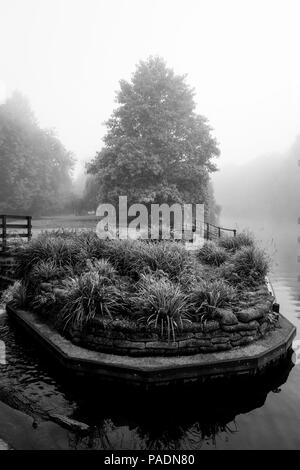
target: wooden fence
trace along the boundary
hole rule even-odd
[[[9,240],[16,240],[20,238],[25,238],[28,240],[30,240],[32,236],[32,217],[30,216],[3,215],[0,215],[0,251],[6,251],[9,247]],[[21,223],[21,221],[26,221],[26,223]],[[20,234],[19,230],[23,230]],[[26,232],[23,231],[26,230]]]

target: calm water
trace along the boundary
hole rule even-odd
[[[4,343],[0,343],[0,398],[26,413],[12,412],[10,408],[0,404],[0,447],[10,446],[19,449],[67,448],[88,449],[192,449],[291,449],[300,448],[300,365],[295,365],[295,355],[275,371],[260,379],[218,384],[214,387],[189,386],[158,390],[146,393],[138,390],[127,390],[117,385],[109,387],[101,383],[73,381],[52,368],[33,346],[11,327]],[[267,247],[273,261],[271,280],[283,313],[298,327],[298,338],[300,341],[300,291],[298,253],[298,226],[291,226],[286,230],[257,223],[254,229],[258,239]],[[91,432],[86,436],[69,432],[55,424],[45,420],[47,412],[60,413],[91,425]],[[6,314],[1,314],[0,323],[7,324]],[[34,428],[32,415],[36,417],[37,424]]]

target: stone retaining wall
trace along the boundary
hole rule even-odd
[[[273,311],[274,298],[269,292],[264,283],[260,288],[248,293],[249,300],[245,302],[240,301],[237,307],[222,309],[217,309],[216,316],[217,320],[200,323],[184,323],[184,331],[177,330],[175,340],[161,339],[160,331],[140,325],[138,326],[133,322],[114,319],[114,325],[104,327],[102,318],[96,318],[84,326],[68,327],[67,331],[63,330],[62,333],[75,344],[91,350],[119,355],[140,356],[161,356],[188,355],[200,353],[208,353],[229,350],[236,347],[248,344],[262,337],[276,326],[276,315]],[[65,291],[59,287],[59,281],[52,281],[52,283],[40,283],[41,291],[53,293],[57,297],[65,295]]]
[[[158,334],[149,332],[148,337],[129,330],[117,331],[110,329],[103,329],[100,320],[95,319],[82,330],[74,327],[69,330],[68,337],[73,343],[92,350],[120,355],[139,356],[161,356],[188,355],[200,353],[208,353],[229,350],[236,347],[248,344],[262,337],[271,330],[275,328],[275,324],[270,321],[269,317],[271,310],[269,304],[255,308],[244,309],[236,314],[229,310],[219,310],[220,321],[209,321],[204,324],[194,323],[190,326],[190,330],[176,334],[175,341],[159,340]]]

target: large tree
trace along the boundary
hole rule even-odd
[[[5,103],[0,106],[0,212],[11,212],[16,213],[21,212],[37,214],[42,214],[48,212],[59,211],[66,203],[71,191],[71,183],[70,172],[73,162],[71,154],[67,152],[59,140],[51,130],[45,130],[40,128],[30,107],[28,102],[21,94],[16,92]]]
[[[194,91],[187,85],[185,76],[175,75],[162,59],[157,57],[151,57],[146,61],[140,62],[130,82],[124,80],[120,80],[120,90],[117,95],[118,106],[107,123],[107,131],[102,149],[88,167],[88,171],[97,176],[99,184],[98,202],[108,202],[117,203],[118,195],[127,195],[129,203],[139,202],[148,203],[176,202],[183,203],[209,203],[209,173],[216,170],[213,159],[219,155],[219,150],[206,118],[195,112]]]

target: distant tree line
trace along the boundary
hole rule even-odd
[[[27,100],[20,93],[15,92],[4,104],[0,105],[0,213],[14,213],[35,214],[60,213],[71,201],[72,182],[70,172],[74,163],[72,155],[65,148],[52,130],[43,129],[39,126]]]

